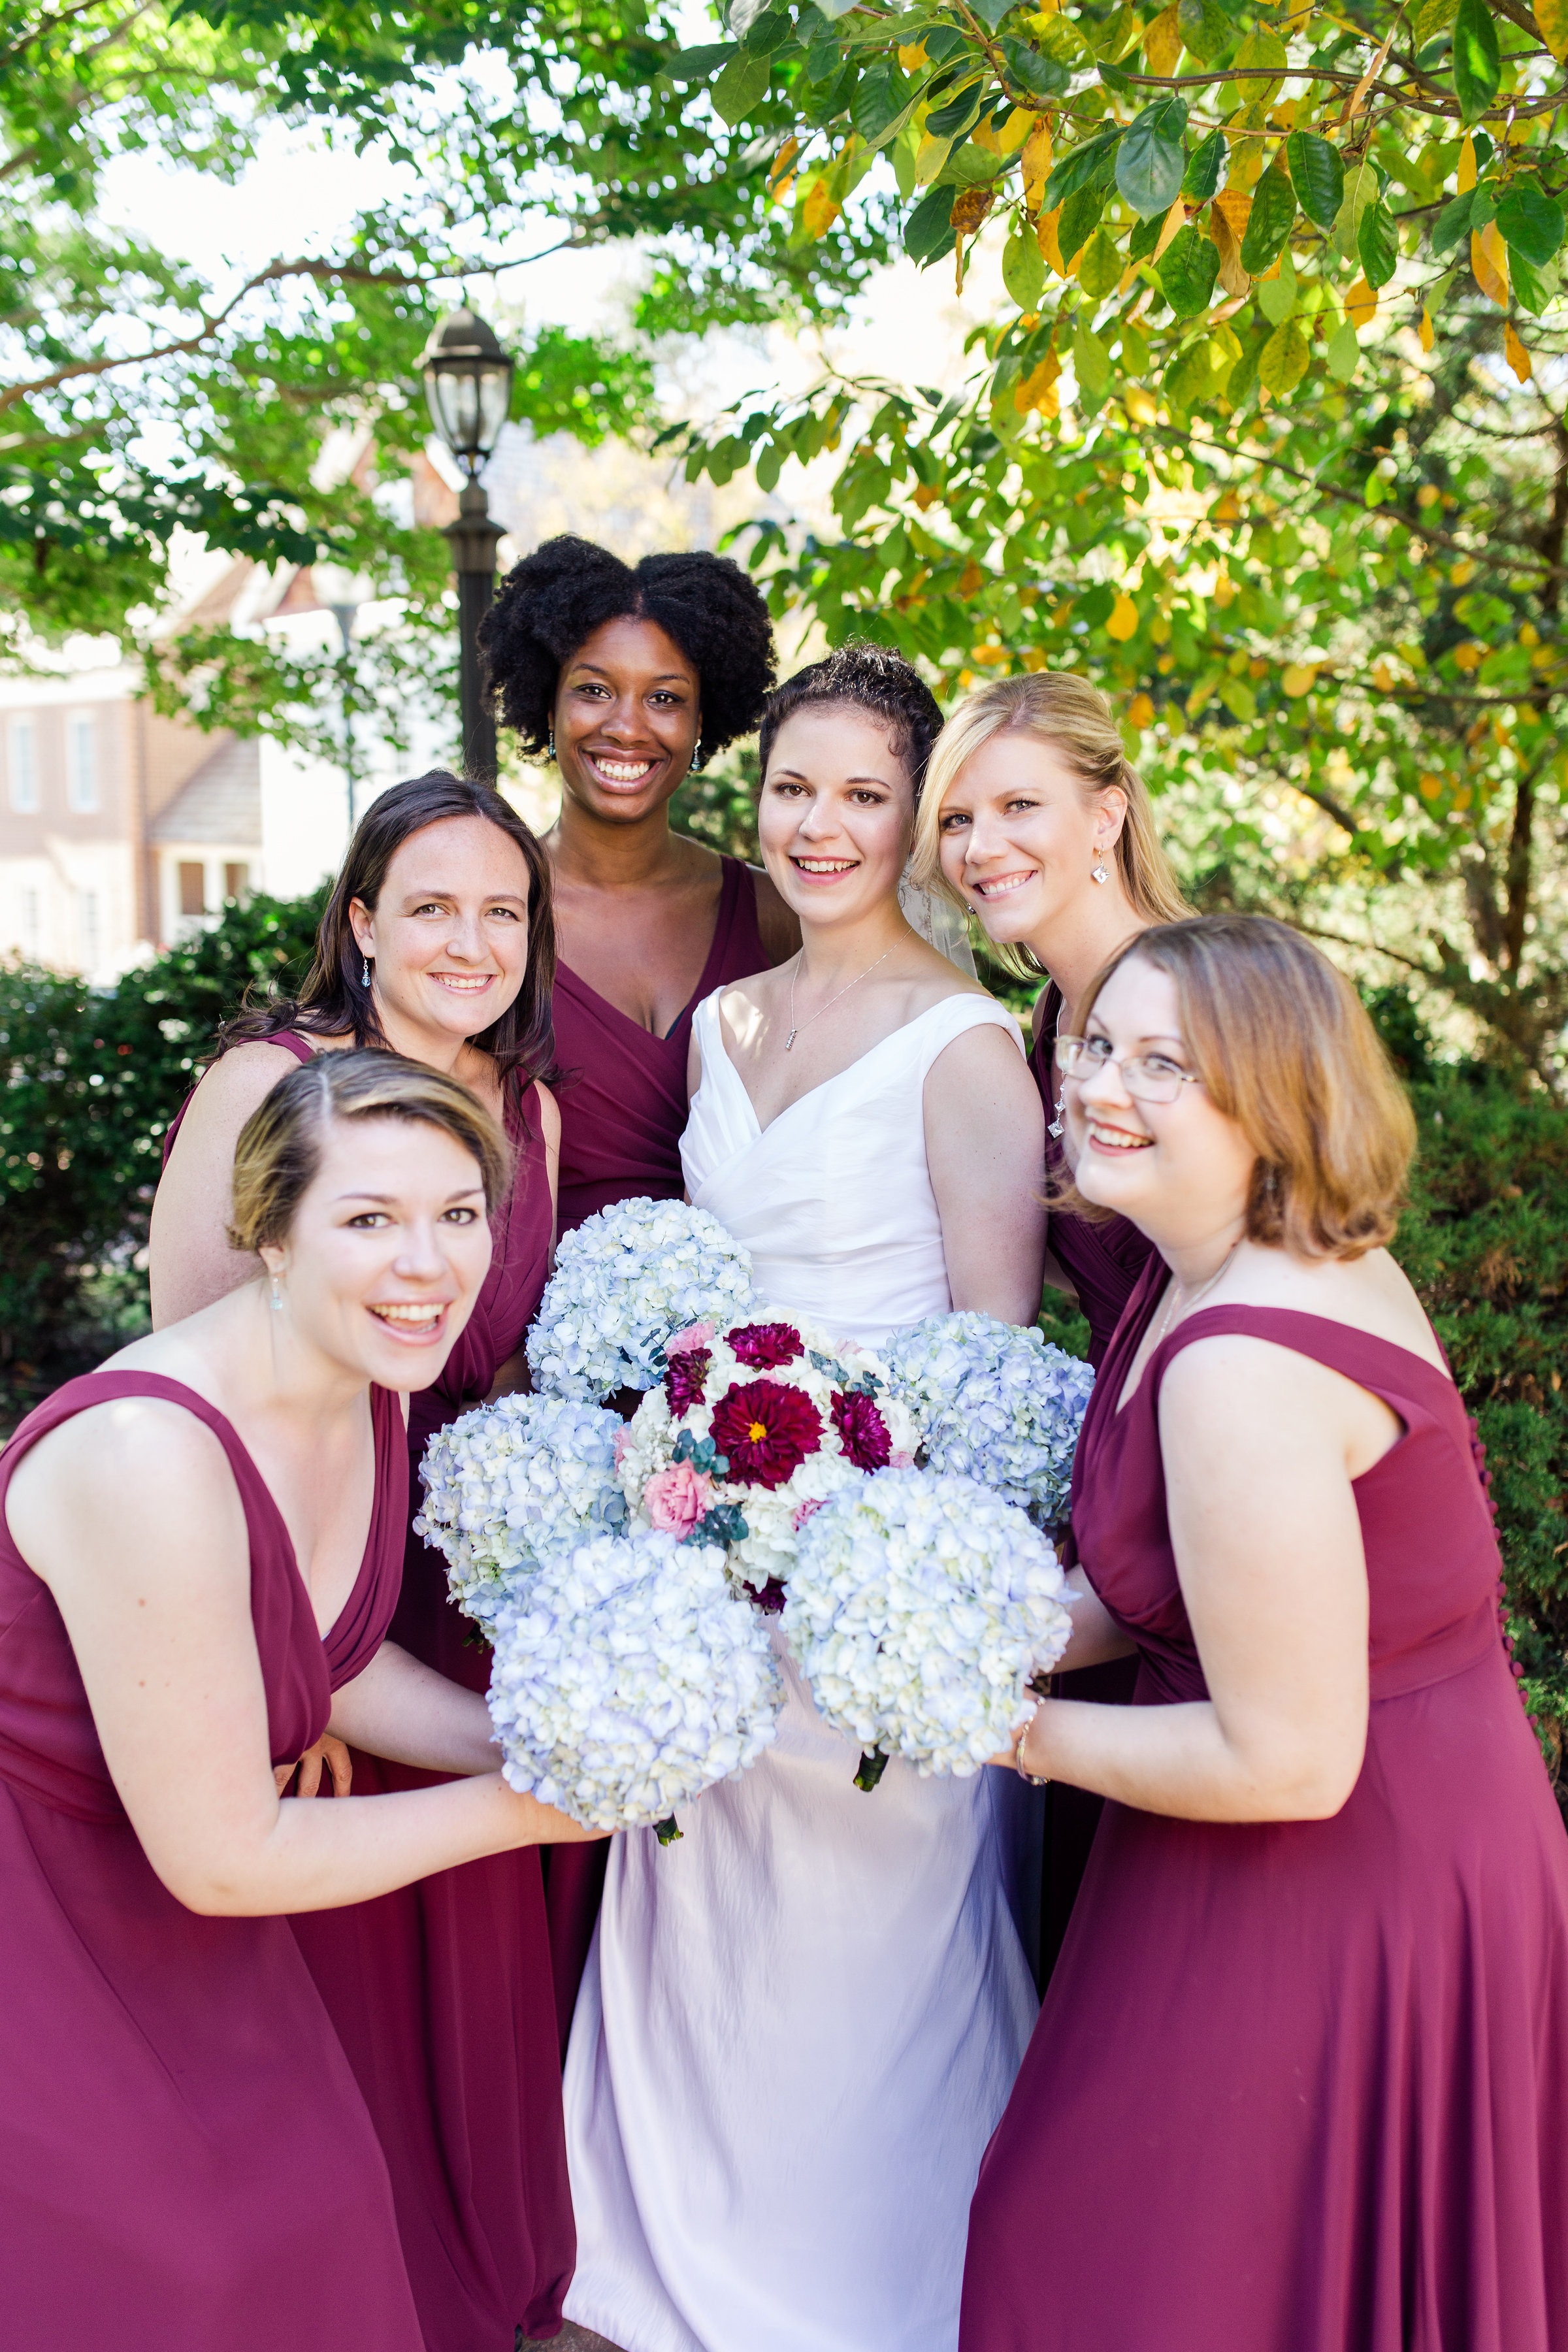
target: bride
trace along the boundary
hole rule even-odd
[[[566,2315],[627,2352],[953,2352],[968,2209],[981,2155],[1005,2105],[1038,2010],[1010,1900],[1027,1792],[999,1774],[924,1779],[896,1759],[869,1795],[853,1785],[859,1749],[825,1726],[776,1637],[787,1696],[777,1740],[754,1768],[682,1811],[680,1842],[662,1850],[649,1832],[615,1841],[601,1919],[574,2016],[564,2086],[579,2259]],[[941,715],[915,672],[893,654],[860,644],[800,673],[773,695],[762,728],[761,838],[767,871],[803,928],[799,957],[708,997],[694,1016],[690,1114],[681,1147],[689,1193],[749,1246],[759,1295],[840,1337],[872,1341],[951,1305],[1033,1323],[1044,1263],[1043,1116],[1013,1017],[911,929],[899,904],[920,779]]]

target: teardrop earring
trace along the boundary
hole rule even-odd
[[[1100,885],[1105,885],[1109,879],[1108,870],[1102,854],[1098,856],[1090,870],[1092,881]]]
[[[370,961],[367,957],[363,959],[362,980],[362,985],[368,990],[372,982],[372,971]]]

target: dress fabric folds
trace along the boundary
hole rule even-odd
[[[1140,1648],[1139,1705],[1173,1704],[1207,1695],[1170,1549],[1157,1420],[1160,1382],[1178,1349],[1214,1333],[1244,1333],[1310,1356],[1387,1402],[1405,1433],[1354,1486],[1370,1580],[1371,1712],[1364,1767],[1342,1811],[1326,1821],[1252,1824],[1175,1821],[1110,1802],[1028,2056],[984,2166],[971,2219],[962,2352],[1558,2352],[1568,2340],[1568,1843],[1500,1638],[1500,1560],[1460,1398],[1445,1374],[1405,1349],[1302,1312],[1223,1307],[1198,1311],[1156,1349],[1124,1410],[1114,1406],[1162,1286],[1152,1268],[1116,1338],[1090,1407],[1074,1479],[1074,1518],[1085,1569]]]
[[[629,2352],[953,2352],[968,2195],[1032,2027],[1037,2000],[1014,1915],[1029,1791],[1011,1774],[923,1778],[895,1758],[872,1794],[855,1788],[859,1748],[826,1727],[775,1634],[786,1697],[776,1741],[750,1769],[679,1810],[680,1842],[662,1849],[650,1831],[613,1841],[603,1910],[577,2006],[565,2076],[568,2141],[580,2250],[567,2315]],[[1012,1018],[987,998],[967,993],[942,1001],[760,1130],[746,1089],[725,1053],[715,999],[698,1008],[702,1078],[682,1148],[689,1193],[751,1248],[758,1293],[777,1309],[868,1341],[950,1305],[941,1227],[926,1165],[921,1104],[925,1072],[963,1030]]]
[[[474,1860],[366,1903],[295,1917],[294,1933],[363,2092],[385,2154],[426,2352],[512,2352],[519,2326],[527,2337],[555,2333],[575,2252],[561,2110],[558,2031],[538,1848]],[[412,1396],[408,1438],[411,1493],[418,1507],[418,1465],[432,1433],[480,1402],[520,1345],[546,1280],[552,1216],[537,1100],[531,1087],[507,1117],[517,1161],[510,1195],[496,1223],[491,1266],[472,1315],[435,1386]],[[489,1651],[466,1638],[467,1619],[448,1601],[445,1562],[408,1527],[391,1639],[448,1678],[481,1694],[489,1687]],[[441,1777],[353,1751],[353,1792],[365,1795],[437,1786]]]
[[[284,1919],[197,1916],[155,1876],[112,1786],[60,1612],[0,1525],[0,2333],[9,2352],[212,2352],[216,2346],[289,2347],[289,2352],[423,2352],[384,2160],[360,2091]],[[371,1391],[377,1472],[371,1529],[355,1588],[323,1644],[282,1518],[232,1424],[190,1389],[156,1374],[107,1371],[73,1381],[26,1418],[0,1460],[0,1521],[12,1471],[35,1442],[77,1412],[123,1398],[153,1398],[187,1410],[223,1444],[244,1508],[250,1547],[251,1603],[275,1762],[296,1759],[326,1727],[331,1690],[361,1673],[381,1643],[396,1597],[406,1501],[406,1455],[397,1400]]]

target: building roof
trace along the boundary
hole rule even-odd
[[[153,845],[206,844],[260,848],[262,842],[259,745],[257,740],[225,737],[159,814],[149,830]]]

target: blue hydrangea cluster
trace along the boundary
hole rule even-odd
[[[690,1324],[710,1318],[720,1331],[744,1318],[752,1297],[751,1254],[709,1213],[680,1202],[638,1198],[614,1204],[592,1216],[561,1241],[554,1272],[527,1339],[527,1354],[536,1391],[596,1402],[621,1390],[647,1391],[658,1387],[666,1371],[665,1341]]]
[[[909,1407],[923,1432],[921,1461],[934,1472],[972,1476],[1009,1502],[1026,1507],[1040,1527],[1067,1520],[1073,1459],[1094,1378],[1089,1364],[1046,1342],[1038,1328],[1021,1328],[981,1313],[964,1311],[931,1318],[893,1335],[885,1346],[894,1391]]]

